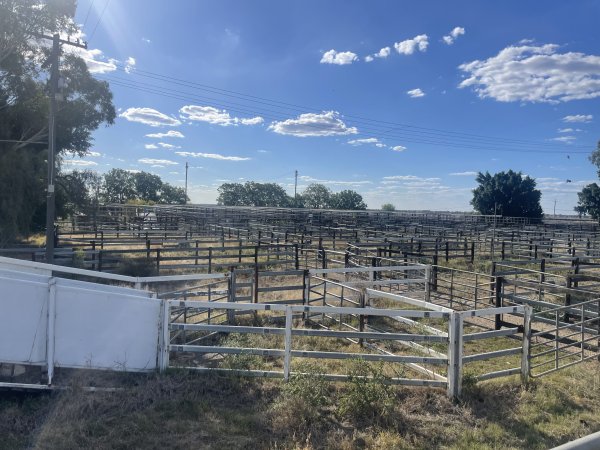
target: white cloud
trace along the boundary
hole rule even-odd
[[[146,43],[149,44],[152,42],[150,39],[142,37],[141,40]]]
[[[62,163],[64,166],[83,167],[87,167],[96,166],[99,164],[98,163],[94,161],[82,160],[67,160]]]
[[[426,95],[420,88],[416,88],[408,91],[407,92],[408,95],[413,98],[417,98],[422,97]]]
[[[163,148],[170,149],[180,148],[182,147],[178,146],[162,142],[159,142],[157,145]]]
[[[592,121],[593,117],[593,115],[584,115],[581,114],[577,115],[568,115],[564,117],[563,117],[562,121],[564,122],[571,123],[588,123]]]
[[[425,33],[417,36],[412,39],[407,40],[395,43],[394,47],[398,53],[406,55],[411,55],[417,50],[421,52],[425,52],[429,44],[428,37]]]
[[[119,115],[129,121],[140,123],[154,127],[167,126],[178,126],[182,123],[174,118],[160,112],[154,109],[145,107],[139,108],[131,107],[133,108],[129,108]]]
[[[180,132],[175,130],[169,130],[168,132],[164,133],[153,133],[144,135],[147,137],[154,138],[164,138],[168,137],[175,138],[182,138],[186,137]]]
[[[97,74],[102,74],[112,72],[117,70],[117,65],[119,61],[113,58],[107,58],[100,49],[87,49],[69,46],[65,46],[65,51],[68,53],[74,54],[82,58],[86,64],[90,73]]]
[[[143,164],[167,166],[168,165],[178,165],[179,163],[169,160],[162,159],[158,159],[142,158],[137,161]]]
[[[147,149],[158,149],[158,146],[154,144],[146,144],[145,147]]]
[[[322,58],[319,62],[325,64],[348,65],[358,60],[357,54],[349,51],[343,52],[338,52],[332,49],[323,54]]]
[[[255,116],[257,117],[249,118],[243,118],[239,119],[239,122],[244,125],[256,125],[260,124],[264,122],[263,118],[259,116]]]
[[[349,140],[347,143],[354,146],[357,146],[365,144],[372,144],[377,145],[375,144],[380,144],[380,141],[376,138],[363,138],[361,139],[357,139]]]
[[[450,32],[450,34],[442,37],[443,41],[448,45],[452,45],[457,38],[461,35],[465,35],[465,29],[462,27],[456,27]]]
[[[374,59],[374,57],[370,55],[368,55],[364,58],[365,62],[372,62]]]
[[[572,128],[560,128],[556,131],[559,133],[568,133],[575,132],[576,130]]]
[[[479,173],[475,171],[466,171],[464,172],[456,172],[448,174],[451,176],[475,176]]]
[[[349,140],[347,143],[354,146],[365,145],[370,145],[370,144],[374,145],[379,148],[387,148],[388,146],[380,141],[376,138],[361,138],[363,139],[359,139]]]
[[[219,109],[209,106],[187,105],[180,108],[181,117],[186,120],[206,122],[212,124],[223,126],[228,126],[241,124],[244,125],[255,125],[263,123],[264,119],[259,116],[251,118],[242,118],[232,117],[228,111]]]
[[[460,83],[459,88],[472,86],[481,98],[492,98],[498,101],[507,102],[517,101],[557,103],[580,99],[592,99],[600,96],[600,56],[588,55],[579,52],[557,53],[559,46],[554,44],[510,46],[500,51],[497,55],[484,60],[477,60],[458,66],[461,70],[468,74],[467,78]]]
[[[392,150],[397,152],[401,152],[407,149],[407,147],[399,145],[397,146],[395,146],[391,147]]]
[[[426,178],[421,177],[412,175],[395,175],[393,176],[387,176],[382,178],[384,179],[382,180],[395,182],[400,181],[427,181],[431,182],[440,181],[440,178],[436,177]]]
[[[136,62],[135,58],[131,57],[130,57],[126,60],[126,64],[124,69],[126,73],[130,74],[132,70],[134,70],[136,63]]]
[[[374,183],[372,181],[364,180],[348,180],[350,181],[342,180],[334,180],[320,179],[314,178],[310,176],[300,176],[299,179],[306,183],[315,183],[327,185],[338,186],[360,186],[372,184]]]
[[[575,140],[576,140],[576,136],[572,136],[568,135],[570,136],[563,136],[550,139],[552,141],[554,141],[566,143],[570,143]]]
[[[183,157],[206,158],[227,161],[246,161],[252,159],[248,157],[229,156],[225,156],[220,154],[211,153],[191,152],[174,152],[178,155]]]
[[[311,113],[302,114],[295,119],[288,119],[284,121],[276,121],[271,123],[268,128],[269,130],[282,135],[291,135],[299,137],[316,136],[328,136],[358,134],[357,127],[349,127],[341,120],[338,112],[334,111],[324,111],[321,114]]]
[[[92,157],[98,157],[102,156],[101,153],[93,151],[88,151],[87,154],[87,156]]]

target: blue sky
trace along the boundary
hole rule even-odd
[[[277,182],[293,194],[294,170],[299,170],[299,191],[312,182],[324,183],[334,191],[351,188],[361,193],[371,209],[390,202],[399,209],[468,210],[476,171],[517,170],[537,179],[545,212],[571,213],[577,201],[576,191],[598,178],[587,158],[600,137],[600,57],[598,52],[600,1],[563,2],[401,1],[140,1],[80,0],[76,18],[90,47],[83,54],[95,75],[110,82],[119,116],[113,126],[97,130],[92,154],[65,162],[64,168],[88,168],[104,172],[114,167],[154,172],[170,183],[183,186],[186,161],[190,164],[188,193],[194,203],[215,203],[218,186],[224,182]]]

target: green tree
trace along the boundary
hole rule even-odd
[[[330,203],[329,201],[330,208],[336,209],[347,210],[364,210],[368,207],[364,202],[361,195],[356,192],[352,190],[344,190],[340,192],[332,194],[330,197]]]
[[[174,186],[168,183],[162,183],[162,186],[158,202],[164,204],[186,204],[189,200],[185,192],[184,188]]]
[[[326,208],[330,207],[331,198],[332,194],[331,190],[325,186],[317,183],[313,183],[308,186],[302,193],[302,197],[305,207],[315,209]]]
[[[104,190],[103,197],[105,202],[110,203],[124,203],[128,200],[132,200],[137,198],[136,190],[136,186],[134,174],[125,170],[117,168],[114,168],[104,175]]]
[[[73,20],[76,2],[72,0],[37,1],[29,0],[0,0],[0,245],[32,230],[44,223],[45,200],[48,118],[47,75],[42,65],[47,59],[49,52],[47,42],[42,42],[37,33],[42,32],[50,33],[57,32],[68,35],[76,31]],[[108,83],[92,78],[83,60],[72,55],[63,55],[61,59],[61,76],[69,81],[62,93],[65,101],[59,102],[59,112],[56,122],[58,161],[61,153],[67,150],[83,155],[91,146],[91,134],[102,123],[111,124],[116,116]],[[65,211],[70,208],[58,203],[66,197],[57,197],[57,211]]]
[[[535,180],[527,176],[523,178],[522,173],[510,170],[506,172],[500,172],[492,175],[488,172],[484,173],[479,172],[476,178],[479,185],[473,192],[473,198],[471,202],[475,210],[482,214],[494,214],[495,210],[498,215],[507,216],[537,218],[542,217],[543,213],[540,203],[541,192],[535,188],[536,184]]]
[[[578,206],[575,207],[575,211],[581,215],[586,213],[596,220],[600,220],[600,187],[595,182],[584,187],[581,192],[578,193]]]
[[[293,201],[287,194],[283,188],[275,183],[260,183],[249,181],[244,184],[236,183],[226,183],[221,185],[218,189],[219,194],[217,199],[218,205],[233,206],[283,207],[289,207]]]
[[[244,206],[246,201],[245,196],[246,191],[243,184],[239,183],[224,183],[217,189],[218,193],[217,202],[219,205],[230,206]]]
[[[597,220],[600,220],[600,188],[595,182],[584,187],[582,191],[578,195],[578,204],[575,208],[576,212],[581,215],[586,214]],[[599,141],[596,148],[589,157],[590,162],[596,166],[598,170],[598,175],[600,178],[600,141]]]
[[[87,170],[60,174],[57,178],[57,215],[65,217],[75,214],[87,214],[97,206],[99,190],[102,183],[102,177],[94,171]]]
[[[390,203],[386,203],[382,205],[381,208],[384,211],[395,211],[396,209],[394,205]]]
[[[163,182],[159,176],[142,171],[133,174],[135,193],[135,197],[145,202],[159,202],[161,197],[161,191],[163,188]]]

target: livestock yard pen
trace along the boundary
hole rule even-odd
[[[396,407],[386,403],[394,384],[423,395],[440,391],[456,405],[483,394],[494,383],[515,383],[526,393],[546,380],[567,379],[575,371],[597,370],[600,323],[600,246],[597,223],[575,218],[549,218],[535,223],[526,219],[429,212],[340,211],[194,206],[170,207],[105,206],[90,217],[78,217],[57,227],[55,265],[44,263],[44,248],[24,246],[0,250],[0,286],[4,295],[0,304],[0,386],[12,389],[57,391],[70,387],[77,373],[130,373],[132,377],[149,377],[148,373],[167,372],[159,377],[204,377],[205,383],[230,384],[233,377],[247,383],[274,383],[273,378],[282,378],[288,406],[299,399],[310,404],[305,413],[306,429],[295,424],[300,437],[318,433],[310,419],[316,411],[329,411],[320,398],[308,395],[317,387],[374,393],[370,401],[381,418]],[[364,397],[344,397],[337,410],[342,415],[366,409]],[[77,385],[86,390],[121,390],[116,380]],[[558,437],[548,436],[547,444],[585,433],[576,426]],[[600,420],[584,419],[589,432],[600,428]]]

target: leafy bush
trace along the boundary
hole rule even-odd
[[[136,277],[144,277],[155,276],[157,273],[156,267],[154,261],[146,258],[127,258],[122,260],[119,264],[117,271],[118,274]]]
[[[313,428],[319,424],[319,419],[324,408],[328,406],[330,402],[328,394],[329,384],[319,370],[318,366],[306,363],[299,366],[299,372],[292,374],[287,382],[283,384],[280,394],[272,406],[271,413],[274,428],[306,436],[310,435]]]
[[[394,403],[394,388],[389,384],[390,378],[384,374],[384,364],[370,364],[360,359],[351,362],[348,374],[349,378],[346,389],[342,391],[338,404],[337,410],[340,415],[356,421],[373,421],[386,420],[392,411]]]

